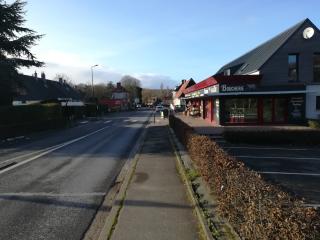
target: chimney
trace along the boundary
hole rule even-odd
[[[59,77],[59,83],[62,84],[63,82],[63,78]]]
[[[37,80],[38,75],[36,71],[35,71],[34,76]]]
[[[44,72],[41,72],[41,79],[45,80],[46,78],[46,76]]]
[[[183,79],[181,82],[183,84],[187,81]]]

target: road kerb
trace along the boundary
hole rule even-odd
[[[209,227],[208,222],[202,208],[201,207],[198,199],[192,187],[192,185],[186,173],[186,169],[194,169],[193,164],[186,150],[182,145],[175,135],[172,129],[168,127],[170,135],[170,140],[173,146],[177,159],[177,163],[183,173],[182,177],[185,183],[189,194],[191,199],[196,202],[195,207],[196,212],[200,227],[202,227],[202,231],[206,240],[219,239],[227,239],[240,240],[240,238],[233,228],[225,219],[221,219],[219,216],[215,216],[213,220],[213,224],[218,223],[218,227],[222,222],[222,226],[216,229],[214,229],[212,233]],[[216,200],[211,199],[210,195],[210,191],[204,182],[201,177],[198,180],[198,185],[199,183],[204,192],[199,193],[207,196],[206,200],[211,202]],[[219,232],[214,232],[216,230]]]
[[[132,152],[133,156],[129,157],[129,160],[122,169],[116,180],[116,183],[121,183],[120,188],[115,197],[113,203],[117,202],[121,204],[112,204],[112,207],[104,225],[100,233],[98,240],[103,240],[110,239],[117,222],[119,214],[121,210],[126,194],[129,185],[135,170],[140,154],[146,135],[148,124],[144,129],[140,139]]]
[[[175,145],[174,141],[175,141],[172,135],[171,129],[168,126],[169,136],[171,137],[169,137],[174,153],[176,157],[176,161],[178,170],[187,189],[187,194],[188,194],[195,211],[197,219],[203,234],[204,234],[205,240],[213,240],[213,238],[209,228],[206,223],[201,209],[194,193],[190,182],[186,175],[185,169],[183,165],[182,160]]]

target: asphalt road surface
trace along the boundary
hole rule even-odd
[[[245,163],[249,167],[262,174],[266,179],[283,187],[285,190],[290,192],[297,196],[305,199],[306,205],[317,207],[320,207],[320,149],[317,147],[299,147],[275,145],[264,146],[260,145],[228,144],[228,143],[223,146],[229,153]]]
[[[64,240],[81,239],[91,222],[106,193],[125,162],[139,137],[151,112],[141,111],[137,112],[127,112],[112,114],[95,121],[81,121],[78,126],[64,130],[52,131],[31,136],[31,139],[25,139],[20,141],[0,144],[0,239],[10,240],[15,239],[55,239]]]

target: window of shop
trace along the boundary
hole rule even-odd
[[[230,99],[226,99],[225,102],[225,114],[224,118],[227,123],[257,123],[258,121],[258,102],[257,98],[234,98]]]
[[[275,98],[274,101],[274,118],[275,122],[285,122],[287,107],[287,100],[283,98]]]
[[[314,78],[314,82],[320,82],[320,53],[316,53],[315,55],[314,53],[313,60],[313,68]]]
[[[316,110],[320,110],[320,96],[317,96],[316,99]]]
[[[294,82],[298,81],[299,69],[298,70],[299,60],[299,55],[297,54],[292,54],[288,55],[288,73],[289,81],[294,81]]]

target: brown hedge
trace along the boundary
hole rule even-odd
[[[277,187],[267,182],[257,173],[248,169],[243,163],[238,161],[229,155],[218,145],[207,137],[195,134],[192,128],[179,119],[172,116],[170,118],[170,124],[177,136],[186,147],[192,159],[196,165],[200,173],[216,196],[218,200],[218,209],[221,215],[227,219],[234,227],[241,237],[243,239],[320,239],[320,216],[319,212],[312,208],[308,208],[304,207],[302,201],[294,198]]]

